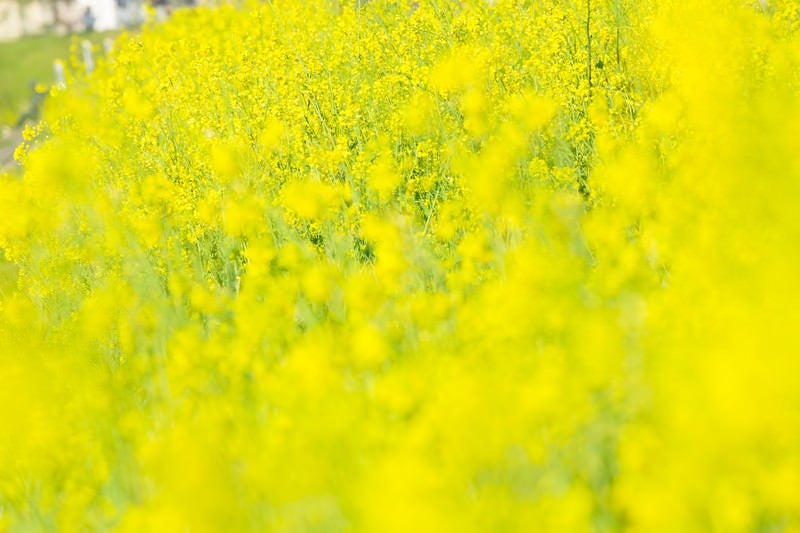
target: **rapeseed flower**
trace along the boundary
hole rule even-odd
[[[799,4],[794,0],[752,4],[738,0],[573,2],[526,0],[324,2],[276,0],[177,11],[170,21],[119,37],[111,55],[88,76],[76,65],[66,87],[52,91],[41,122],[27,130],[16,155],[22,169],[0,181],[0,530],[376,531],[707,531],[791,530],[800,528],[799,351],[794,243],[800,234],[796,206],[800,193]]]

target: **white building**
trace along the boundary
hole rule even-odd
[[[57,1],[54,8],[58,10],[58,23],[55,19],[53,1],[32,0],[23,4],[13,0],[0,0],[0,41],[13,40],[25,35],[37,34],[49,30],[54,30],[58,32],[84,31],[83,15],[87,7],[91,8],[95,21],[94,30],[99,31],[110,30],[132,22],[131,8],[119,8],[116,0],[74,0],[67,2],[63,0]],[[139,7],[138,2],[127,2],[135,5]]]

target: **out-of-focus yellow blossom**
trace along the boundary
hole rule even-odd
[[[302,181],[292,182],[284,186],[282,190],[282,202],[287,208],[301,217],[307,219],[315,219],[320,217],[334,207],[338,198],[337,191],[331,186],[325,183],[312,180]]]
[[[389,198],[392,193],[402,182],[402,177],[398,171],[391,155],[387,154],[382,154],[369,170],[368,179],[368,185],[377,193],[379,201],[384,201]]]

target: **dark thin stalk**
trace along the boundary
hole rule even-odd
[[[592,60],[591,37],[590,27],[591,17],[591,0],[587,0],[587,14],[586,27],[587,49],[587,70],[588,82],[591,90],[592,84]]]

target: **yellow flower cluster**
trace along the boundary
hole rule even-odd
[[[800,531],[800,253],[800,4],[799,0],[417,1],[274,0],[176,12],[170,21],[118,39],[114,54],[87,77],[76,73],[66,89],[54,89],[42,120],[16,154],[23,170],[0,180],[0,530],[241,531]]]

